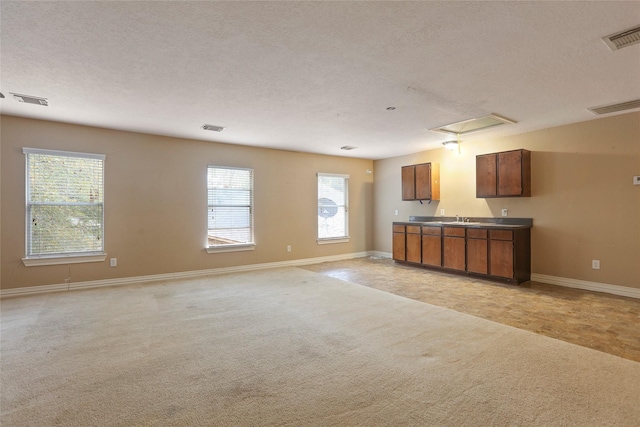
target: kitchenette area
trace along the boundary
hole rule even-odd
[[[392,256],[397,263],[460,274],[472,275],[517,284],[531,280],[531,230],[533,226],[533,218],[507,218],[505,209],[500,217],[482,217],[410,216],[408,221],[393,221]],[[476,155],[476,199],[531,197],[531,152],[523,149]],[[402,166],[402,201],[432,202],[440,200],[440,164],[432,162]]]

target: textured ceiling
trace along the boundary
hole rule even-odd
[[[378,159],[434,148],[451,138],[428,129],[494,112],[519,122],[465,136],[462,141],[512,134],[598,118],[586,108],[640,98],[640,44],[612,52],[601,38],[640,24],[640,1],[522,2],[106,2],[0,2],[0,91],[7,97],[0,101],[1,112],[5,114],[171,136],[299,151]],[[15,102],[11,92],[48,98],[49,107]],[[206,123],[226,127],[222,133],[200,129]],[[359,147],[351,151],[339,150],[344,145]]]

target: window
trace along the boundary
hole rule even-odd
[[[207,177],[208,199],[208,227],[207,242],[208,252],[240,250],[252,250],[254,246],[253,235],[253,170],[249,169],[209,166]]]
[[[77,262],[102,261],[107,257],[104,253],[104,208],[103,173],[104,155],[23,148],[23,152],[26,156],[26,252],[25,265],[38,265]],[[70,259],[70,257],[83,257],[101,255],[94,259]],[[28,260],[41,258],[45,261],[28,262]],[[53,258],[65,258],[57,263]]]
[[[348,175],[342,175],[318,173],[318,243],[339,243],[348,241],[349,237],[348,222]]]

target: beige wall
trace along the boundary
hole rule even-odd
[[[75,282],[168,273],[355,253],[371,250],[373,246],[373,175],[365,173],[374,167],[372,161],[221,144],[141,134],[5,116],[1,116],[1,228],[1,269],[3,289],[29,286],[64,283],[66,279]],[[118,258],[118,267],[110,268],[107,262],[33,267],[25,267],[21,261],[24,256],[25,224],[24,157],[22,147],[101,153],[105,154],[105,249],[109,256]],[[255,180],[255,251],[230,253],[207,254],[204,249],[206,230],[206,165],[217,165],[253,168]],[[342,244],[316,245],[317,207],[316,172],[350,174],[350,242]],[[292,253],[286,251],[286,245],[292,245]]]
[[[391,222],[406,219],[412,215],[438,216],[443,208],[447,216],[466,216],[499,217],[502,208],[507,208],[510,217],[531,217],[534,221],[532,232],[532,273],[631,287],[640,289],[640,186],[632,186],[632,177],[640,174],[640,113],[631,113],[503,138],[462,143],[460,155],[440,149],[375,162],[374,219],[374,247],[376,251],[391,252]],[[520,148],[532,150],[532,198],[475,199],[475,155]],[[441,166],[441,201],[429,204],[401,201],[400,166],[424,162],[438,162]],[[601,260],[601,270],[591,270],[591,259]],[[399,209],[399,216],[394,215],[394,209]]]
[[[68,277],[72,282],[168,273],[354,253],[370,250],[391,252],[391,223],[415,215],[437,215],[444,208],[447,216],[500,216],[500,209],[507,208],[511,217],[530,217],[534,219],[532,234],[532,271],[538,274],[640,288],[640,186],[632,186],[632,176],[640,174],[640,113],[632,113],[504,138],[463,143],[461,156],[441,149],[377,161],[344,158],[220,144],[1,116],[1,269],[3,289],[63,283]],[[118,267],[110,268],[108,262],[25,268],[20,259],[24,256],[24,158],[21,149],[27,147],[103,153],[107,155],[105,183],[105,244],[108,257],[118,257]],[[206,201],[205,172],[208,164],[255,168],[255,223],[257,248],[252,252],[208,254],[204,251]],[[475,155],[518,148],[532,150],[532,198],[475,199]],[[350,173],[350,244],[317,245],[315,241],[316,172]],[[429,203],[401,202],[400,166],[429,161],[441,164],[441,201]],[[591,270],[591,259],[601,259],[601,270]],[[366,175],[366,169],[374,169],[374,175]],[[286,245],[292,245],[293,251],[286,253]]]

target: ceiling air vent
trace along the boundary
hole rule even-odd
[[[594,113],[599,115],[606,114],[639,108],[640,108],[640,99],[635,100],[614,104],[606,105],[595,107],[588,108],[588,110]]]
[[[348,151],[358,148],[354,146],[343,146],[339,149]]]
[[[205,124],[201,127],[205,130],[211,131],[220,132],[225,128],[221,126],[212,125],[208,124]]]
[[[33,96],[19,94],[15,93],[10,93],[13,95],[14,99],[20,102],[38,105],[47,106],[48,106],[48,102],[46,98],[42,98]]]
[[[640,25],[605,37],[603,39],[610,49],[614,51],[635,44],[640,43]]]

